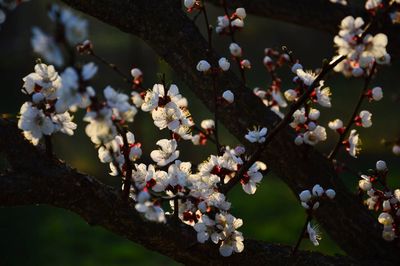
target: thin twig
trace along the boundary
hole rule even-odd
[[[338,64],[346,58],[345,56],[341,56],[333,62],[324,66],[322,70],[313,82],[300,98],[290,106],[290,109],[283,119],[275,126],[267,136],[265,142],[261,145],[257,149],[246,163],[242,165],[235,177],[233,178],[226,184],[221,188],[221,192],[225,194],[235,186],[239,182],[243,175],[256,161],[264,150],[276,135],[290,123],[292,119],[292,116],[296,110],[297,110],[308,100],[310,95],[314,90],[315,88],[327,73],[328,73]]]
[[[328,158],[330,160],[334,159],[348,134],[352,126],[355,122],[355,119],[358,114],[364,99],[366,98],[366,93],[368,89],[377,65],[376,66],[376,62],[374,62],[374,63],[369,74],[365,79],[364,85],[360,95],[358,101],[348,122],[346,125],[342,134],[340,134],[339,139],[335,146],[329,155]]]
[[[312,218],[311,214],[308,213],[307,216],[306,220],[304,224],[301,232],[294,248],[293,247],[292,256],[293,257],[295,256],[306,233],[308,225]]]
[[[132,85],[131,78],[125,74],[114,64],[109,62],[100,56],[96,54],[93,50],[90,50],[89,54],[95,58],[99,61],[106,66],[110,68],[116,73],[120,76],[121,76],[124,82],[130,84],[128,85]]]
[[[212,76],[213,87],[214,103],[214,124],[215,124],[213,133],[214,133],[215,142],[217,151],[217,154],[219,154],[221,150],[221,147],[219,139],[218,126],[218,93],[216,79],[218,74],[213,71]],[[212,29],[209,23],[206,6],[205,5],[203,0],[202,2],[202,10],[201,10],[204,16],[205,24],[206,22],[208,41],[208,49],[207,53],[210,57],[213,49],[212,44]]]
[[[229,22],[229,35],[231,38],[231,42],[236,44],[234,32],[232,25],[232,21],[230,16],[229,13],[226,0],[223,0],[222,2],[225,15],[228,18]],[[237,63],[241,76],[244,86],[246,86],[246,78],[245,71],[242,67],[239,58],[235,57],[235,60]]]

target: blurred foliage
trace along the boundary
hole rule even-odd
[[[83,265],[176,265],[173,261],[113,234],[101,228],[88,226],[80,217],[67,211],[45,206],[29,206],[0,209],[0,265]],[[294,245],[306,217],[295,195],[277,178],[271,174],[266,176],[255,196],[249,196],[243,193],[240,188],[236,188],[229,197],[233,204],[232,213],[244,220],[243,232],[245,236],[271,242]],[[332,36],[320,32],[262,18],[251,16],[246,20],[246,28],[238,35],[238,39],[254,68],[248,74],[251,87],[267,87],[270,80],[262,65],[263,49],[267,47],[280,48],[283,44],[290,48],[306,68],[314,68],[320,66],[323,58],[329,58],[333,55]],[[45,13],[46,6],[49,2],[36,0],[23,5],[12,13],[0,31],[0,75],[4,94],[0,99],[0,113],[16,114],[25,97],[19,92],[22,85],[21,78],[32,71],[35,57],[30,46],[31,25],[38,25],[49,31],[52,27]],[[157,73],[165,73],[169,80],[176,82],[190,102],[190,109],[196,122],[212,116],[174,73],[144,42],[89,17],[90,23],[90,37],[95,46],[96,53],[120,66],[127,73],[134,66],[141,68],[145,74],[145,84],[150,86],[157,81]],[[396,62],[392,67],[384,70],[373,84],[380,85],[385,89],[385,97],[382,102],[370,104],[367,108],[374,113],[374,128],[360,131],[365,150],[357,161],[344,154],[338,155],[356,170],[365,170],[374,166],[376,159],[385,159],[392,170],[390,182],[399,186],[399,161],[391,154],[389,149],[379,144],[382,138],[393,139],[400,132],[400,124],[398,120],[398,105],[392,101],[392,96],[399,92],[399,88],[392,85],[397,83],[399,66]],[[58,156],[80,170],[99,177],[103,182],[116,186],[120,185],[118,180],[107,176],[107,166],[100,164],[95,150],[84,134],[81,112],[75,117],[79,127],[74,138],[56,136],[55,145]],[[326,122],[338,117],[347,119],[362,87],[362,82],[345,79],[336,74],[328,80],[333,92],[333,109],[322,110],[322,121]],[[161,137],[147,114],[139,114],[132,127],[134,133],[143,144],[145,154],[155,148],[155,141]],[[182,145],[180,157],[198,163],[206,159],[209,154],[214,152],[214,147],[200,148],[187,143]],[[99,91],[109,84],[120,90],[126,90],[127,86],[109,69],[101,66],[95,86]],[[302,243],[303,248],[321,251],[329,254],[342,253],[324,232],[324,239],[316,250],[308,241]],[[221,54],[228,55],[227,47],[229,43],[227,39],[216,37],[216,47]],[[222,127],[222,142],[233,146],[238,142]],[[356,192],[357,179],[348,175],[341,175],[350,188]],[[330,140],[318,147],[326,153],[337,139],[329,131]],[[282,73],[285,89],[291,87],[291,73]],[[210,16],[215,17],[222,12],[213,7]],[[200,18],[197,23],[204,29]],[[83,61],[92,60],[82,56]],[[2,166],[7,164],[1,159]]]

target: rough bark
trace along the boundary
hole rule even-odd
[[[0,149],[6,156],[10,164],[18,172],[11,172],[0,175],[0,207],[37,204],[47,204],[69,210],[79,215],[91,225],[101,226],[114,233],[146,247],[151,250],[157,251],[180,262],[191,265],[243,265],[247,263],[258,265],[357,265],[365,264],[378,265],[378,262],[373,260],[357,262],[347,257],[337,256],[326,256],[316,252],[300,251],[295,257],[291,257],[291,246],[275,245],[253,240],[245,240],[245,252],[226,258],[219,256],[217,245],[197,243],[194,230],[188,226],[174,223],[160,224],[144,221],[134,208],[133,200],[128,203],[124,199],[121,192],[104,184],[92,177],[80,173],[54,158],[50,158],[42,151],[29,144],[24,138],[13,122],[0,119]]]
[[[334,202],[324,204],[317,212],[317,218],[330,235],[348,255],[360,259],[378,259],[396,261],[400,260],[396,254],[399,249],[392,244],[385,242],[381,236],[381,227],[354,195],[346,188],[335,172],[331,163],[323,156],[311,147],[303,146],[299,147],[293,144],[293,132],[289,128],[280,133],[263,154],[261,159],[267,162],[279,177],[286,182],[293,192],[297,193],[318,183],[327,188],[334,188],[337,192],[337,196]],[[122,0],[117,2],[106,0],[91,0],[87,1],[73,0],[64,0],[65,3],[121,30],[136,35],[148,43],[172,68],[180,77],[197,95],[209,109],[213,111],[214,105],[209,96],[212,92],[211,79],[196,71],[195,67],[198,61],[206,57],[214,66],[219,58],[214,52],[210,58],[207,53],[207,43],[195,25],[180,8],[180,1],[174,0],[165,1],[151,0],[134,1]],[[218,116],[231,133],[244,143],[245,130],[256,125],[264,125],[270,128],[280,120],[275,114],[266,108],[252,93],[249,89],[244,87],[232,72],[227,72],[218,81],[217,87],[221,91],[229,88],[235,93],[236,102],[220,111]]]
[[[279,0],[231,0],[226,2],[230,8],[245,7],[247,13],[269,18],[315,29],[327,32],[335,36],[338,31],[338,26],[343,18],[350,15],[354,17],[363,17],[365,21],[370,21],[370,16],[364,8],[354,6],[350,4],[347,6],[332,3],[327,0],[287,0],[283,1]],[[400,25],[393,25],[387,17],[369,29],[373,32],[383,32],[387,34],[389,38],[388,50],[392,57],[398,58],[400,55]],[[221,0],[208,0],[206,1],[221,7]]]

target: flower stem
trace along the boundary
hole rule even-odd
[[[307,229],[308,223],[311,221],[312,217],[310,213],[308,213],[307,216],[306,220],[304,224],[301,232],[298,239],[296,244],[294,248],[293,249],[292,253],[292,257],[295,256],[299,248],[301,243],[305,236]]]
[[[322,70],[319,74],[314,81],[302,95],[299,99],[290,106],[290,109],[283,119],[269,132],[264,143],[261,144],[251,156],[249,160],[244,164],[243,164],[234,178],[233,178],[219,190],[225,194],[235,186],[241,179],[243,175],[256,161],[264,150],[277,134],[289,124],[292,120],[292,116],[296,110],[300,108],[309,98],[310,94],[314,91],[315,88],[324,77],[328,73],[338,64],[345,59],[345,56],[342,56],[333,62],[324,66]]]
[[[375,61],[368,75],[365,79],[364,85],[360,95],[358,101],[350,118],[346,126],[345,127],[344,132],[340,135],[339,139],[334,148],[329,155],[328,158],[330,160],[334,159],[348,134],[351,128],[355,122],[355,119],[358,114],[362,104],[366,96],[366,93],[368,89],[377,65]]]

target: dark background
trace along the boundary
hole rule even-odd
[[[29,206],[0,209],[0,265],[159,265],[173,265],[175,262],[98,227],[90,227],[74,213],[46,206]],[[245,195],[240,188],[236,188],[231,197],[233,214],[244,220],[243,230],[245,237],[294,245],[305,219],[304,211],[291,191],[272,174],[267,175],[254,196]],[[33,71],[37,55],[33,54],[30,43],[31,29],[35,24],[49,33],[53,28],[46,14],[46,5],[52,1],[35,0],[22,5],[10,14],[0,30],[0,113],[16,115],[25,99],[20,91],[23,77]],[[327,34],[281,22],[251,16],[247,16],[245,30],[237,36],[247,58],[252,62],[253,68],[248,74],[248,85],[252,88],[258,86],[267,87],[270,81],[262,65],[263,51],[266,47],[280,48],[283,44],[289,47],[305,68],[315,68],[320,66],[323,58],[330,58],[334,53],[332,42],[333,37]],[[140,67],[145,74],[145,84],[150,88],[157,80],[157,73],[166,73],[167,79],[177,84],[189,101],[189,107],[196,122],[212,116],[166,64],[143,41],[86,16],[90,23],[90,37],[98,54],[116,64],[126,73],[134,66]],[[400,161],[391,153],[391,149],[379,143],[383,138],[393,139],[399,135],[400,125],[398,117],[399,105],[393,100],[399,91],[399,64],[393,63],[392,67],[383,69],[373,84],[384,87],[384,98],[381,102],[365,104],[366,109],[372,112],[374,125],[369,129],[359,129],[363,144],[363,150],[358,161],[341,152],[338,157],[358,171],[372,168],[378,159],[386,160],[390,169],[390,181],[395,185],[399,184]],[[73,166],[100,179],[107,184],[119,186],[118,180],[107,175],[109,169],[98,161],[96,151],[84,133],[84,126],[81,112],[74,116],[78,126],[74,137],[55,136],[55,149],[58,156]],[[328,80],[333,92],[333,109],[320,108],[323,123],[339,117],[346,122],[362,87],[362,80],[347,80],[339,75],[335,75]],[[155,141],[161,137],[158,131],[153,125],[147,113],[136,116],[132,129],[138,141],[143,143],[144,155],[155,148]],[[108,85],[122,91],[128,89],[118,75],[101,65],[94,83],[98,92]],[[181,159],[198,163],[215,151],[213,146],[198,147],[188,144],[181,147]],[[315,248],[306,240],[301,248],[317,250],[329,254],[342,253],[324,232],[320,247]],[[222,56],[228,57],[229,40],[215,36],[215,45]],[[338,137],[328,129],[328,141],[317,147],[323,152],[329,152]],[[340,175],[352,190],[356,191],[357,179],[349,175]],[[224,128],[221,141],[232,146],[238,143]],[[291,87],[291,74],[286,70],[282,74],[285,90]],[[216,16],[222,14],[222,10],[209,7],[211,20],[215,24]],[[203,21],[199,18],[198,24],[204,30]],[[92,59],[80,56],[79,60],[86,61]],[[7,165],[2,158],[2,166]]]

